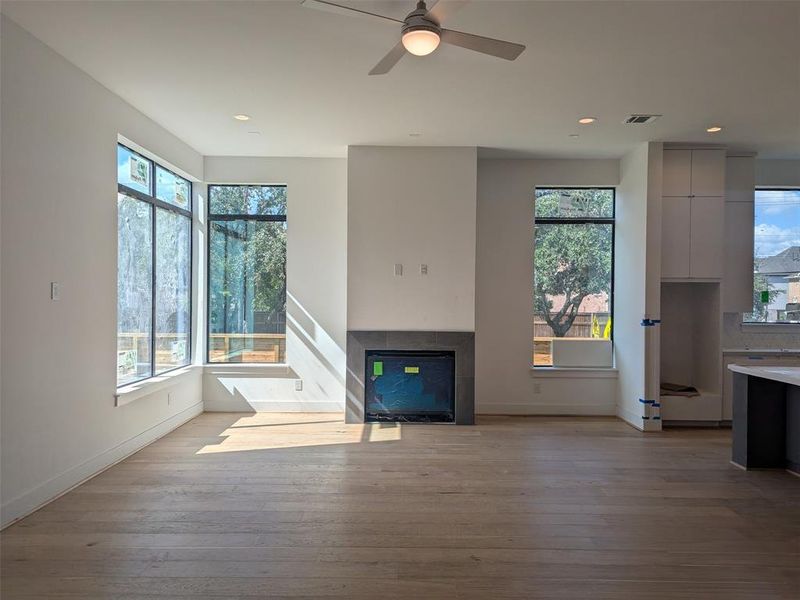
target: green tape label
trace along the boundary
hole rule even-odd
[[[375,361],[373,364],[373,376],[379,376],[383,375],[383,362],[381,361]]]
[[[765,290],[766,291],[761,291],[760,295],[760,299],[762,303],[769,303],[769,291]]]
[[[409,366],[405,367],[404,372],[407,374],[418,374],[419,372],[419,367],[417,366]]]

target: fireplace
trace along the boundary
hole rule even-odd
[[[346,408],[345,417],[347,423],[392,421],[453,423],[457,425],[470,425],[474,423],[474,373],[475,369],[474,346],[475,332],[433,331],[351,331],[347,332]]]
[[[455,351],[367,350],[365,368],[365,422],[399,421],[404,422],[428,422],[451,423],[455,421]]]

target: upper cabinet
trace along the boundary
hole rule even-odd
[[[725,197],[725,150],[719,149],[665,149],[663,153],[663,188],[662,195],[669,197]]]
[[[663,188],[662,195],[670,197],[691,197],[691,172],[692,150],[675,150],[665,149],[663,153]]]
[[[725,179],[726,155],[724,149],[677,149],[665,148],[663,153],[662,208],[662,279],[683,280],[717,280],[723,278],[724,262],[725,212]]]
[[[722,287],[722,311],[727,312],[751,312],[753,304],[754,274],[754,206],[755,184],[755,158],[751,156],[732,156],[727,158],[726,173],[725,230],[724,235],[725,251]]]

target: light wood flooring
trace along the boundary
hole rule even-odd
[[[79,598],[83,600],[280,598],[373,599],[701,599],[800,598],[800,479],[783,472],[744,472],[730,465],[729,430],[677,430],[645,435],[612,418],[540,418],[482,417],[475,427],[411,425],[344,425],[337,414],[232,414],[206,413],[1,533],[2,599]]]

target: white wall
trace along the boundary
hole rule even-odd
[[[2,337],[0,355],[2,366],[2,520],[4,524],[26,513],[202,410],[200,375],[196,370],[176,379],[176,384],[115,409],[113,396],[116,389],[116,265],[117,234],[116,183],[116,143],[121,133],[195,178],[202,179],[202,157],[3,16],[2,21],[2,218]],[[49,300],[50,281],[61,282],[61,300]],[[167,391],[173,392],[172,404],[167,405]]]
[[[619,182],[619,160],[504,160],[480,159],[478,165],[476,307],[476,411],[481,414],[615,414],[616,388],[616,372],[536,372],[531,369],[533,331],[533,190],[538,186],[616,186]]]
[[[344,410],[344,398],[347,273],[347,168],[345,159],[214,157],[205,157],[206,182],[213,183],[287,184],[287,366],[206,366],[203,389],[206,410],[339,411]],[[295,379],[303,379],[303,391],[295,391]]]
[[[473,331],[475,327],[475,235],[477,149],[472,148],[384,147],[352,146],[348,150],[348,293],[347,323],[350,330],[404,330]],[[404,264],[403,277],[394,276],[394,263]],[[428,264],[428,276],[420,275],[419,264]]]
[[[757,159],[755,162],[756,167],[756,186],[787,187],[800,187],[800,160]]]
[[[658,399],[658,373],[647,366],[657,369],[657,360],[648,360],[648,356],[658,356],[658,327],[642,327],[642,318],[658,318],[660,299],[660,248],[649,235],[659,237],[656,231],[660,228],[660,208],[662,147],[660,143],[644,143],[622,158],[620,165],[620,184],[618,188],[616,211],[614,330],[616,365],[619,371],[617,395],[617,415],[636,427],[642,429],[660,429],[660,422],[644,421],[645,411],[640,399]]]

